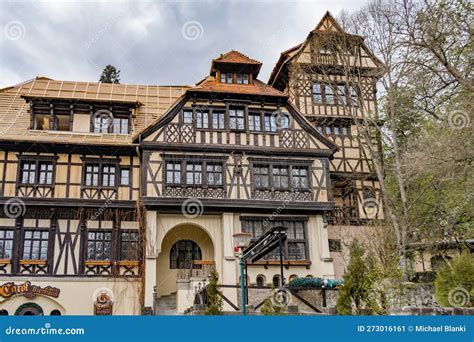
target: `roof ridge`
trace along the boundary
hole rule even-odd
[[[213,61],[218,62],[225,62],[225,57],[227,57],[232,53],[238,54],[241,58],[242,57],[255,64],[262,64],[261,62],[250,57],[237,50],[234,50],[234,49],[225,53],[214,59],[213,60]]]

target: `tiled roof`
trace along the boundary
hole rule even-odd
[[[214,76],[209,76],[188,91],[212,93],[212,92],[219,93],[234,93],[252,95],[271,96],[282,97],[286,97],[286,95],[274,88],[257,79],[253,80],[253,84],[246,85],[240,84],[229,84],[217,82]]]
[[[92,82],[58,81],[43,77],[39,77],[9,88],[0,89],[0,140],[69,142],[73,143],[116,144],[126,144],[131,143],[131,137],[134,133],[138,132],[153,122],[167,110],[189,87],[185,86],[130,85],[126,84],[112,84]],[[23,96],[40,97],[60,99],[90,100],[99,101],[135,102],[139,104],[134,121],[133,129],[130,135],[101,134],[85,133],[29,130],[30,122],[29,106]]]
[[[224,54],[220,55],[220,57],[213,59],[213,62],[225,63],[229,63],[248,64],[261,65],[262,63],[256,60],[252,59],[238,51],[234,50],[232,50]]]

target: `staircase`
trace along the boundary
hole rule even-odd
[[[172,293],[172,294],[164,296],[161,296],[161,297],[157,299],[156,307],[156,311],[155,315],[177,315],[177,302],[176,293]]]

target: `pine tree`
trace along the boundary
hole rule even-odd
[[[353,240],[350,246],[350,261],[345,275],[344,276],[344,282],[343,286],[339,287],[339,294],[337,304],[337,310],[339,314],[347,315],[367,313],[367,310],[372,313],[377,310],[372,306],[374,306],[372,294],[372,288],[374,280],[374,277],[371,273],[368,264],[373,261],[372,257],[364,258],[365,249],[357,240]]]
[[[104,68],[100,77],[99,82],[106,83],[112,83],[119,84],[120,82],[120,70],[118,70],[113,66],[109,64]]]
[[[208,286],[207,287],[207,308],[205,311],[205,315],[221,315],[223,307],[223,302],[222,298],[218,295],[218,273],[214,269],[211,273],[211,278]]]

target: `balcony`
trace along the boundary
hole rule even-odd
[[[361,220],[359,219],[358,214],[356,207],[352,206],[336,206],[334,210],[330,214],[329,219],[329,223],[333,225],[349,225],[360,224]]]

